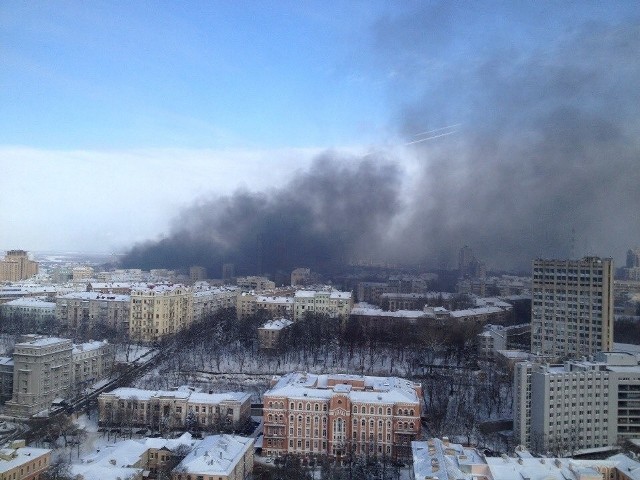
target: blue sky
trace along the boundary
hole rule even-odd
[[[423,194],[432,158],[445,152],[466,152],[481,131],[496,136],[494,145],[512,145],[514,151],[540,135],[538,120],[560,108],[580,109],[596,118],[615,116],[615,127],[637,139],[639,90],[633,87],[639,70],[632,51],[640,22],[640,4],[636,1],[593,2],[459,1],[132,1],[8,1],[0,2],[0,168],[3,180],[0,205],[0,249],[115,251],[168,232],[171,220],[185,205],[241,189],[260,191],[278,187],[296,172],[308,168],[314,157],[326,149],[354,155],[381,150],[405,172],[405,198]],[[454,200],[470,187],[465,179],[492,178],[494,171],[477,171],[464,164],[444,184]],[[416,133],[456,125],[449,137],[404,148]]]
[[[368,40],[363,35],[382,6],[367,2],[338,2],[328,9],[322,2],[4,2],[1,9],[2,49],[0,144],[21,145],[43,148],[152,148],[173,147],[206,148],[267,148],[325,146],[370,142],[379,137],[389,117],[383,84],[354,56],[365,49]]]

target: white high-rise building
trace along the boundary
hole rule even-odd
[[[586,257],[581,260],[537,260],[533,261],[531,351],[535,353],[560,359],[576,358],[611,350],[613,343],[613,260],[594,257]]]

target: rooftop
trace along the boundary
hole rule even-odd
[[[175,469],[186,473],[199,474],[205,474],[211,476],[229,476],[237,464],[247,451],[251,449],[253,445],[253,439],[234,435],[228,435],[218,435],[208,436],[196,444],[192,450]]]

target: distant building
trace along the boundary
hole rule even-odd
[[[86,288],[87,292],[93,292],[105,294],[130,295],[132,284],[129,282],[88,282]]]
[[[133,340],[148,343],[158,342],[163,339],[189,327],[193,320],[193,297],[190,289],[180,284],[150,284],[133,287],[131,293],[131,305],[129,323],[129,337]]]
[[[484,326],[483,332],[477,335],[477,346],[478,354],[481,359],[494,359],[497,350],[505,350],[507,347],[507,331],[505,327],[501,325],[489,325]]]
[[[233,435],[214,435],[206,437],[196,444],[189,454],[174,468],[172,475],[172,480],[206,479],[227,480],[247,480],[252,478],[253,464],[253,453],[254,439]]]
[[[270,350],[278,348],[280,336],[282,331],[292,325],[294,321],[284,318],[277,319],[268,322],[258,329],[258,336],[259,348],[265,350]]]
[[[176,390],[169,391],[155,390],[147,390],[132,388],[119,388],[107,393],[100,394],[98,398],[99,416],[100,425],[131,425],[152,427],[164,422],[173,427],[183,427],[187,424],[187,420],[196,422],[201,428],[214,425],[229,426],[237,426],[246,423],[250,418],[251,395],[243,392],[209,393],[202,393],[186,387],[182,387]]]
[[[249,291],[260,292],[267,291],[275,289],[275,283],[267,278],[259,276],[248,276],[246,277],[237,277],[236,282],[237,286],[243,291],[247,292]]]
[[[613,298],[613,260],[594,257],[586,257],[581,260],[534,260],[533,265],[531,340],[531,349],[533,353],[564,359],[591,355],[601,351],[610,351],[613,344],[614,303]]]
[[[294,298],[289,296],[279,295],[262,295],[246,292],[241,292],[236,298],[236,313],[238,319],[243,319],[261,310],[267,311],[272,317],[287,317],[291,318],[293,314]]]
[[[89,266],[80,266],[72,268],[72,281],[75,283],[83,282],[86,280],[93,278],[94,272],[93,268]]]
[[[222,279],[226,282],[232,280],[235,276],[235,267],[233,263],[224,263],[222,267]]]
[[[192,266],[189,270],[190,280],[193,282],[205,280],[207,277],[207,273],[206,268],[205,268],[201,266]]]
[[[4,480],[37,480],[49,467],[51,463],[51,450],[41,448],[27,447],[24,440],[16,440],[9,445],[0,449],[0,477]]]
[[[14,364],[13,397],[6,404],[8,411],[13,415],[26,417],[47,409],[51,406],[52,401],[57,398],[68,398],[72,384],[72,352],[73,348],[71,340],[67,339],[51,337],[52,338],[38,338],[15,345],[13,357]]]
[[[38,272],[38,263],[29,259],[27,251],[22,250],[9,250],[6,254],[4,260],[0,261],[0,282],[15,282],[27,279],[37,274]]]
[[[325,455],[341,458],[351,454],[385,456],[391,458],[406,458],[411,456],[410,443],[418,437],[421,427],[420,418],[422,401],[422,390],[420,385],[400,378],[334,374],[322,375],[292,373],[281,377],[275,377],[270,388],[263,396],[263,417],[264,429],[263,452],[268,455],[296,454],[301,455]]]
[[[291,276],[291,286],[306,285],[311,277],[311,270],[308,268],[297,268],[292,271]]]

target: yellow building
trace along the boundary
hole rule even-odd
[[[24,439],[12,442],[11,446],[0,449],[0,480],[37,480],[43,474],[50,464],[51,450],[47,449],[26,447]]]
[[[180,284],[150,284],[132,288],[129,327],[129,335],[132,340],[148,343],[156,342],[189,327],[193,320],[193,298],[190,289]]]
[[[38,263],[29,259],[27,251],[21,250],[9,250],[6,254],[4,260],[0,262],[0,281],[10,282],[14,282],[27,279],[37,274],[38,272]]]

